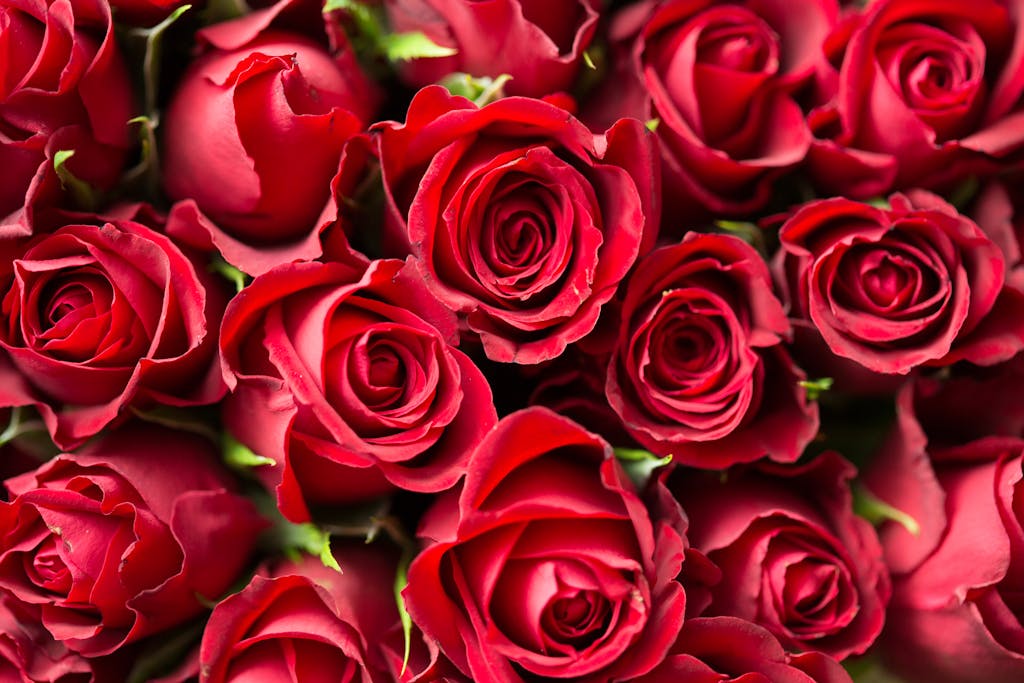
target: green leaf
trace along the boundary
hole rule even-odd
[[[439,45],[423,33],[418,31],[399,33],[389,33],[381,36],[380,45],[385,56],[390,62],[405,61],[421,58],[435,58],[451,56],[459,53],[456,49]]]
[[[645,124],[646,127],[649,131],[654,132],[656,131],[660,124],[660,118],[653,118],[646,121]]]
[[[819,379],[797,381],[798,385],[806,389],[808,399],[814,401],[818,400],[822,393],[830,390],[834,383],[834,379],[830,377],[817,378]]]
[[[638,490],[642,490],[646,485],[652,473],[657,469],[670,463],[672,459],[672,454],[660,458],[643,449],[615,448],[614,452],[627,474],[634,483]]]
[[[854,512],[876,526],[886,521],[892,521],[900,524],[910,533],[915,536],[919,535],[921,530],[919,524],[915,518],[877,498],[862,485],[857,485],[853,487],[854,501]]]
[[[585,64],[589,69],[596,70],[597,68],[595,63],[588,50],[583,50],[582,57]]]
[[[394,596],[402,627],[404,640],[404,653],[400,677],[404,675],[407,668],[411,650],[412,620],[407,610],[402,592],[408,584],[408,570],[412,560],[413,552],[410,548],[406,548],[403,553],[398,565],[393,588]]]
[[[74,156],[75,150],[59,150],[54,155],[53,164],[62,188],[70,193],[74,202],[78,207],[88,210],[95,210],[98,205],[97,198],[93,189],[89,184],[77,178],[67,166],[67,161]]]
[[[873,207],[887,211],[891,209],[891,205],[887,199],[882,197],[874,197],[876,198],[867,199],[865,203]]]
[[[277,464],[273,459],[258,455],[225,431],[222,436],[222,456],[225,463],[230,467],[236,470],[246,470],[253,467],[268,466],[273,466]]]
[[[249,281],[249,276],[241,270],[225,261],[221,256],[216,255],[208,266],[209,271],[220,275],[230,281],[235,286],[236,292],[241,292]]]

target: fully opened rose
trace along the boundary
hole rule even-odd
[[[167,237],[137,220],[90,218],[92,222],[72,223],[18,245],[15,259],[0,272],[5,291],[0,306],[0,346],[11,363],[1,363],[0,404],[11,406],[32,404],[38,407],[55,443],[66,448],[76,447],[108,425],[126,418],[133,407],[144,411],[160,405],[180,406],[213,403],[225,392],[215,363],[216,329],[224,306],[224,295],[216,283]],[[152,216],[138,215],[139,220],[149,220]]]
[[[171,627],[201,612],[201,600],[218,600],[244,568],[263,523],[250,502],[233,492],[234,485],[217,461],[213,446],[200,436],[137,423],[110,434],[76,453],[62,454],[34,471],[6,481],[11,501],[0,505],[0,586],[26,608],[37,610],[42,627],[69,649],[87,656],[106,654],[127,643]]]
[[[1021,50],[1022,14],[1018,3],[993,0],[974,3],[888,0],[871,4],[850,14],[822,44],[829,66],[821,74],[827,99],[808,119],[817,139],[809,157],[815,182],[831,191],[862,197],[902,188],[946,186],[988,169],[999,168],[1020,151],[1022,143]]]
[[[429,512],[419,533],[427,545],[411,566],[405,596],[408,607],[428,638],[437,640],[445,654],[474,680],[523,681],[535,676],[589,681],[623,679],[649,671],[664,655],[680,625],[686,598],[676,580],[686,544],[681,513],[666,500],[662,516],[653,518],[603,440],[544,408],[531,408],[506,417],[475,449],[462,492],[440,499]]]
[[[59,152],[74,153],[65,163],[82,180],[104,190],[112,189],[126,160],[131,137],[128,121],[133,112],[132,90],[123,60],[115,41],[109,6],[100,0],[58,0],[52,3],[6,0],[0,4],[0,38],[5,57],[0,64],[0,163],[4,168],[4,181],[0,186],[0,237],[23,236],[32,233],[36,211],[66,202],[53,166]]]
[[[777,261],[780,280],[788,287],[794,312],[814,326],[834,354],[851,359],[876,373],[906,373],[918,365],[947,365],[961,359],[987,365],[1009,358],[1022,348],[1024,336],[1020,291],[1004,284],[1005,259],[999,248],[977,225],[937,197],[924,191],[892,196],[889,210],[841,198],[812,202],[800,208],[783,226],[779,234],[782,245]]]
[[[594,328],[600,311],[639,255],[653,244],[658,226],[655,161],[650,133],[636,120],[622,120],[601,137],[592,133],[563,109],[542,100],[509,97],[480,108],[437,87],[427,87],[413,99],[404,125],[387,123],[378,128],[381,167],[388,200],[385,237],[399,249],[408,247],[431,290],[479,335],[487,356],[501,362],[535,363],[555,357]]]
[[[625,115],[655,121],[663,162],[666,206],[674,207],[673,220],[666,221],[666,228],[677,229],[676,220],[692,224],[693,213],[703,210],[735,215],[761,207],[769,200],[773,179],[802,161],[810,148],[812,137],[797,97],[798,89],[807,84],[821,62],[820,43],[836,21],[837,9],[834,0],[727,2],[677,0],[673,2],[640,2],[622,9],[615,18],[611,31],[616,47],[613,76],[589,106],[591,116],[605,122]]]
[[[817,430],[816,406],[808,405],[798,385],[799,374],[779,343],[790,328],[781,304],[772,292],[769,271],[754,249],[736,237],[690,234],[681,244],[660,249],[641,260],[623,298],[621,332],[604,387],[609,403],[638,442],[660,455],[672,454],[678,462],[704,467],[722,467],[767,456],[780,461],[794,461]]]
[[[225,404],[227,426],[238,439],[277,464],[259,472],[276,487],[282,511],[292,519],[308,519],[311,504],[365,500],[395,485],[418,491],[439,491],[453,486],[466,470],[470,450],[496,420],[487,382],[464,354],[448,345],[455,331],[454,318],[415,281],[401,261],[373,261],[364,273],[336,264],[313,263],[284,266],[263,275],[230,304],[220,339],[226,379],[233,391]]]
[[[738,616],[763,626],[791,651],[819,650],[840,659],[864,652],[880,634],[890,593],[889,577],[875,532],[867,522],[853,514],[849,484],[854,469],[836,453],[827,453],[802,466],[783,470],[770,466],[733,475],[716,484],[706,477],[679,477],[672,489],[689,516],[691,543],[722,569],[722,580],[711,587],[712,601],[704,614]]]

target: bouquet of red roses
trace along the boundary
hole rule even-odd
[[[26,683],[461,682],[1015,682],[1024,674],[1024,0],[249,0],[0,0],[0,605],[0,680]]]

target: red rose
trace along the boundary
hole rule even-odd
[[[773,181],[784,171],[801,162],[810,148],[811,135],[794,94],[818,69],[820,45],[836,21],[838,9],[834,0],[755,0],[731,2],[708,0],[674,0],[658,3],[647,1],[627,8],[617,15],[611,29],[611,39],[618,46],[613,73],[589,108],[594,119],[607,122],[623,115],[658,121],[656,130],[662,154],[666,218],[670,221],[690,220],[695,209],[728,214],[746,213],[762,206],[769,200]]]
[[[754,622],[769,630],[790,651],[818,650],[840,659],[864,652],[881,632],[891,588],[874,528],[853,513],[849,483],[855,469],[835,453],[829,453],[798,467],[765,466],[762,471],[732,472],[726,480],[712,474],[679,472],[669,483],[690,518],[689,538],[694,546],[722,569],[722,580],[711,588],[713,599],[705,614],[735,616]]]
[[[233,389],[225,407],[228,430],[258,453],[278,463],[259,472],[277,486],[281,510],[292,520],[308,520],[310,504],[366,499],[390,489],[389,483],[416,491],[437,491],[453,486],[464,473],[471,449],[497,420],[489,387],[474,363],[447,342],[457,337],[453,316],[429,296],[399,260],[372,262],[364,274],[336,263],[285,264],[255,279],[229,305],[223,323],[221,345],[226,380]]]
[[[410,566],[408,587],[403,592],[409,612],[428,638],[435,640],[452,661],[475,681],[516,682],[538,678],[583,681],[625,680],[649,671],[663,659],[683,620],[685,596],[677,578],[685,549],[684,522],[677,505],[666,496],[657,500],[653,520],[604,440],[544,408],[530,408],[503,418],[474,451],[463,490],[438,499],[423,521],[419,534],[428,544]]]
[[[129,407],[145,409],[155,404],[182,406],[216,402],[225,391],[215,363],[216,323],[224,306],[224,295],[196,265],[166,237],[133,219],[112,219],[104,224],[70,224],[30,240],[13,262],[0,265],[0,345],[14,366],[0,361],[0,405],[36,405],[57,445],[70,450],[124,415]],[[142,211],[135,219],[151,221]]]
[[[0,185],[0,237],[23,236],[31,234],[36,210],[60,203],[61,184],[53,168],[57,151],[74,151],[66,166],[79,179],[106,191],[116,185],[131,139],[128,121],[132,115],[132,94],[127,73],[115,45],[109,5],[101,0],[57,0],[37,2],[26,0],[1,0],[0,5],[0,44],[4,45],[5,56],[0,65],[0,165],[4,170],[4,181]]]
[[[851,678],[844,668],[831,658],[818,652],[787,654],[776,638],[769,632],[754,623],[733,617],[705,617],[686,620],[678,639],[664,663],[648,675],[635,679],[632,683],[677,683],[682,680],[697,683],[712,683],[725,680],[761,680],[773,683],[851,683]]]
[[[248,681],[338,681],[366,683],[383,683],[391,681],[381,649],[381,639],[399,620],[392,587],[397,566],[394,555],[380,549],[378,545],[348,544],[335,551],[342,572],[324,566],[319,559],[307,556],[296,562],[279,563],[262,569],[244,589],[220,602],[214,609],[204,631],[200,652],[201,683],[226,683]]]
[[[918,0],[879,0],[849,16],[823,44],[830,66],[825,69],[821,79],[827,101],[810,115],[809,121],[817,139],[809,157],[814,181],[831,192],[866,197],[896,188],[944,186],[973,174],[998,168],[1001,158],[1019,150],[1024,140],[1024,108],[1020,105],[1024,84],[1023,53],[1019,48],[1023,20],[1021,3],[987,0],[973,2]]]
[[[840,198],[813,201],[800,208],[780,229],[781,248],[776,263],[779,278],[788,288],[794,314],[815,327],[832,352],[876,372],[904,374],[919,365],[948,365],[962,359],[987,366],[1008,358],[1024,347],[1024,299],[1018,291],[1004,285],[1004,259],[999,249],[977,225],[936,196],[922,191],[890,196],[891,210]]]
[[[85,658],[69,650],[46,631],[31,608],[21,604],[15,598],[0,593],[0,680],[16,683],[69,683],[82,680],[90,680],[91,667]]]
[[[292,3],[284,2],[233,21],[212,25],[198,34],[208,48],[186,71],[165,113],[163,178],[168,195],[175,200],[194,200],[194,207],[178,209],[194,215],[197,208],[213,222],[203,221],[197,230],[171,222],[168,231],[200,247],[216,247],[230,263],[251,274],[260,274],[278,263],[320,256],[320,235],[326,220],[344,144],[362,129],[375,109],[372,88],[346,44],[334,45],[332,53],[311,37],[269,26]],[[333,41],[344,41],[343,34],[332,32]]]
[[[481,108],[438,87],[426,87],[412,99],[405,124],[383,123],[377,128],[383,178],[389,206],[386,237],[394,250],[409,245],[428,285],[445,304],[462,315],[470,329],[479,334],[488,357],[504,362],[535,363],[554,357],[593,329],[601,309],[641,252],[653,245],[658,221],[654,148],[650,133],[637,121],[621,120],[604,136],[595,136],[564,110],[544,101],[515,97],[502,99]]]
[[[202,600],[217,599],[233,582],[247,562],[262,521],[248,501],[231,492],[233,482],[219,466],[217,454],[208,441],[196,435],[138,423],[94,441],[76,453],[60,455],[38,469],[5,482],[12,502],[0,504],[0,586],[23,604],[39,609],[43,627],[70,649],[90,657],[110,653],[122,645],[166,629],[201,612]]]
[[[1024,255],[1021,250],[1024,245],[1024,196],[1019,189],[1024,177],[1018,174],[1001,179],[995,179],[986,184],[974,199],[969,214],[979,226],[1001,249],[1006,263],[1006,279],[1009,284],[1019,290],[1024,291]]]
[[[388,0],[385,4],[392,29],[397,32],[421,31],[436,44],[457,51],[451,57],[415,59],[403,64],[400,70],[403,80],[419,88],[438,81],[450,73],[459,72],[495,78],[504,74],[512,77],[503,89],[509,94],[538,97],[571,88],[583,64],[583,54],[591,43],[599,19],[598,10],[589,0],[555,0],[541,3],[534,0]]]
[[[896,522],[886,521],[878,530],[894,580],[894,595],[881,645],[887,663],[906,680],[942,683],[979,680],[1004,683],[1024,678],[1024,617],[1020,597],[1024,588],[1024,516],[1020,510],[1024,494],[1024,439],[992,436],[950,448],[931,447],[915,418],[909,388],[898,396],[898,423],[865,474],[865,482],[875,496],[911,517],[919,527],[912,533]]]
[[[702,467],[723,468],[735,463],[752,461],[766,455],[778,461],[795,461],[818,430],[817,404],[808,401],[798,381],[803,377],[781,346],[782,336],[790,331],[785,312],[772,290],[768,268],[759,254],[742,240],[729,236],[691,233],[678,245],[661,248],[642,260],[626,286],[618,346],[609,368],[605,390],[609,401],[628,431],[645,447],[661,455],[671,454],[680,462]]]

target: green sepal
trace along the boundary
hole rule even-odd
[[[645,488],[653,472],[659,468],[668,465],[672,460],[672,454],[663,457],[659,457],[644,449],[620,448],[615,448],[614,453],[625,471],[636,486],[637,490],[641,490]]]
[[[892,506],[877,498],[862,485],[854,485],[853,490],[854,513],[869,521],[872,525],[877,526],[887,521],[892,521],[902,525],[911,535],[918,536],[921,531],[920,525],[914,517]]]
[[[74,156],[75,150],[58,150],[55,154],[53,160],[53,166],[62,188],[70,193],[76,206],[89,211],[95,210],[99,203],[94,190],[89,184],[76,177],[67,166],[67,161]]]
[[[217,255],[211,261],[208,267],[209,271],[217,274],[223,277],[229,281],[234,285],[236,292],[241,292],[251,279],[250,276],[245,273],[225,260],[221,256]]]
[[[424,33],[417,31],[398,33],[386,33],[381,36],[379,44],[385,56],[390,62],[405,61],[421,58],[436,58],[452,56],[458,53],[457,49],[441,46],[434,42]]]
[[[257,454],[225,431],[222,435],[221,443],[222,447],[222,457],[225,463],[232,469],[244,471],[250,468],[277,465],[275,460]]]
[[[808,400],[815,401],[819,399],[822,393],[829,391],[832,387],[834,383],[834,379],[829,376],[810,380],[802,380],[798,381],[798,385],[805,388]]]
[[[456,72],[444,77],[439,83],[454,95],[461,96],[473,101],[478,107],[482,107],[505,96],[504,85],[513,78],[508,74],[502,74],[495,78],[485,77],[477,77],[461,72]]]

